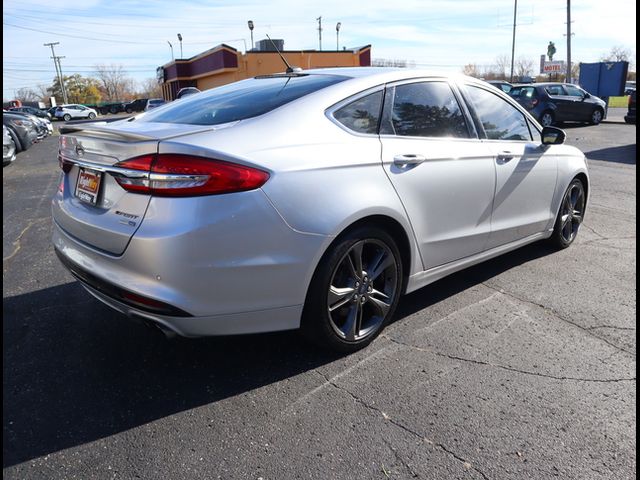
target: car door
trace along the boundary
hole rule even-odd
[[[594,106],[589,102],[585,101],[586,96],[582,90],[573,85],[563,85],[564,89],[571,100],[571,108],[572,120],[579,121],[589,120]]]
[[[555,106],[554,115],[555,121],[563,121],[572,119],[573,115],[573,101],[566,93],[561,84],[555,85],[548,85],[544,87],[549,99]]]
[[[510,243],[544,231],[554,213],[551,209],[552,200],[555,192],[557,175],[557,157],[552,154],[550,149],[542,145],[539,131],[514,104],[480,85],[472,84],[464,84],[463,92],[473,113],[483,144],[491,150],[496,171],[496,186],[491,219],[491,234],[487,245],[487,249]]]
[[[481,252],[485,248],[490,232],[490,220],[495,183],[495,168],[490,150],[477,139],[475,128],[459,98],[448,81],[435,79],[404,82],[387,85],[380,129],[383,166],[402,202],[412,226],[426,270]]]

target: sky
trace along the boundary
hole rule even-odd
[[[304,1],[278,0],[191,1],[23,0],[4,0],[3,5],[3,98],[11,99],[19,88],[51,83],[55,73],[51,52],[43,43],[58,42],[55,54],[66,58],[61,59],[63,74],[92,75],[97,64],[120,65],[137,81],[155,77],[155,68],[172,60],[170,42],[176,59],[181,56],[177,33],[182,34],[182,58],[188,58],[224,42],[242,51],[251,47],[247,20],[254,21],[254,42],[269,36],[285,40],[285,50],[319,49],[317,17],[322,17],[322,48],[336,49],[336,23],[341,22],[338,46],[349,48],[372,44],[372,58],[405,60],[417,66],[442,71],[460,72],[464,64],[492,65],[498,55],[511,56],[514,0],[369,0],[365,2],[351,2],[343,0]],[[616,45],[631,50],[635,63],[636,43],[636,0],[572,0],[572,61],[596,62]],[[528,57],[537,65],[549,42],[554,41],[557,51],[554,59],[566,59],[566,0],[518,0],[515,57]]]

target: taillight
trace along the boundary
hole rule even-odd
[[[59,165],[61,169],[65,174],[70,172],[71,170],[73,165],[70,161],[66,160],[59,152],[58,157],[58,159]]]
[[[535,107],[539,102],[539,100],[538,99],[534,99],[531,101],[532,107]]]
[[[113,165],[119,169],[124,169],[121,175],[114,174],[115,179],[125,190],[135,193],[143,193],[158,196],[179,197],[209,195],[246,191],[261,187],[269,179],[269,174],[261,170],[239,164],[218,160],[179,154],[159,154],[142,156],[123,161]],[[143,172],[148,172],[148,175],[135,176],[136,171]]]

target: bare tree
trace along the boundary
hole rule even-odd
[[[95,65],[96,75],[99,82],[103,97],[107,101],[118,101],[131,94],[131,91],[134,84],[122,65]]]
[[[521,55],[516,61],[515,66],[516,75],[519,77],[524,77],[533,75],[534,71],[534,62],[530,59]]]
[[[506,79],[506,73],[510,67],[510,59],[509,55],[505,54],[501,54],[496,57],[495,61],[496,73],[501,76],[502,79]]]
[[[161,86],[155,78],[150,78],[142,81],[140,85],[139,96],[145,98],[162,98],[162,90]]]
[[[471,63],[464,66],[462,71],[464,75],[466,75],[479,78],[480,77],[481,77],[480,71],[477,65],[478,64],[471,64]]]
[[[631,51],[623,46],[615,46],[611,48],[609,53],[601,57],[601,61],[605,62],[609,61],[609,62],[613,61],[617,62],[618,61],[630,61],[631,57]]]
[[[37,93],[33,90],[29,88],[21,88],[16,91],[15,99],[24,102],[35,102],[39,100]]]

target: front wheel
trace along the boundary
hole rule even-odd
[[[585,188],[581,180],[575,178],[569,186],[566,191],[561,204],[555,224],[553,233],[550,239],[551,243],[559,249],[563,249],[568,247],[572,244],[576,237],[580,226],[583,221],[585,212],[586,202]]]
[[[309,287],[302,318],[302,332],[310,340],[324,347],[343,352],[353,352],[369,344],[382,330],[392,316],[397,305],[402,287],[403,272],[400,254],[396,244],[392,237],[384,231],[377,228],[358,228],[347,234],[329,249],[321,261]]]
[[[65,114],[63,117],[64,121],[68,122],[69,121],[71,120],[71,115],[69,114]]]
[[[540,120],[540,124],[544,127],[550,126],[552,125],[554,121],[554,117],[553,113],[549,111],[546,111],[541,115]]]
[[[88,118],[93,120],[94,119],[96,118],[96,114],[92,112],[93,113],[89,113]]]
[[[598,108],[593,111],[593,112],[590,118],[590,123],[594,125],[598,125],[602,121],[604,114],[603,116],[603,111]]]

